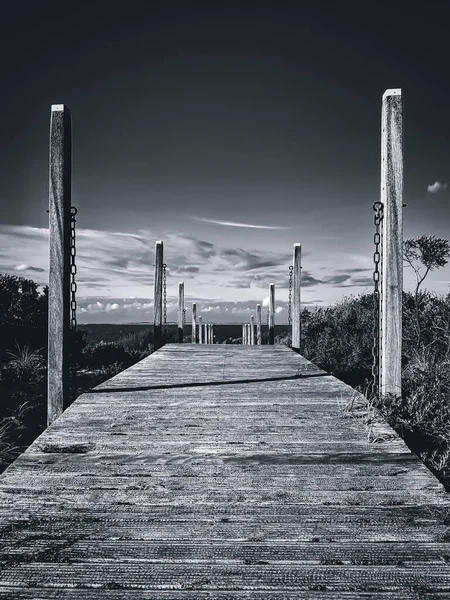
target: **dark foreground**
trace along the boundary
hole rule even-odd
[[[434,509],[449,506],[443,488],[391,430],[384,428],[390,439],[369,444],[362,422],[343,413],[340,407],[348,402],[354,391],[283,346],[185,345],[171,344],[82,396],[0,476],[0,598],[16,599],[226,599],[412,599],[450,598],[450,548],[446,527],[433,516]]]

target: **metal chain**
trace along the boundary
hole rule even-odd
[[[268,308],[266,317],[267,321],[267,327],[269,327],[269,312],[270,312]]]
[[[376,202],[372,205],[375,212],[374,219],[375,230],[374,239],[375,252],[373,257],[374,261],[374,266],[373,279],[374,283],[373,304],[373,345],[372,350],[373,362],[372,366],[373,388],[373,393],[378,394],[380,390],[380,374],[379,370],[380,362],[380,302],[381,298],[380,293],[380,270],[381,256],[380,252],[381,236],[381,228],[383,217],[383,203]]]
[[[70,217],[70,323],[71,337],[72,355],[70,364],[71,378],[71,390],[72,400],[75,400],[77,393],[77,382],[76,378],[77,374],[76,340],[77,320],[76,314],[77,308],[76,294],[77,290],[76,276],[77,272],[76,261],[76,220],[77,210],[75,206],[71,206]]]
[[[293,273],[293,266],[289,266],[289,286],[288,307],[288,324],[291,325],[292,323],[292,295]]]
[[[187,309],[183,308],[182,313],[182,321],[183,327],[185,326],[186,322],[186,310]]]
[[[167,275],[166,272],[167,266],[164,262],[163,267],[163,324],[164,332],[166,335],[167,331],[167,284],[166,279]]]

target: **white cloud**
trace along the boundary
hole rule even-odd
[[[447,188],[448,187],[448,183],[442,183],[438,181],[435,181],[434,183],[427,186],[427,191],[431,193],[436,193]]]
[[[284,308],[281,306],[279,306],[277,307],[275,312],[278,314],[284,311]]]
[[[269,226],[249,224],[229,221],[224,221],[201,218],[190,216],[191,219],[203,222],[220,225],[232,227],[250,228],[254,229],[275,230],[279,230],[290,229],[290,227],[276,226]]]
[[[262,303],[262,307],[269,307],[270,300],[269,296],[268,296],[264,298]]]

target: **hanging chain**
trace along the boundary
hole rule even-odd
[[[77,307],[76,295],[77,289],[76,276],[77,272],[76,261],[76,220],[77,210],[75,206],[71,206],[70,217],[70,319],[71,341],[71,346],[72,354],[70,363],[71,379],[72,380],[71,385],[72,399],[75,400],[77,393],[76,379],[77,371],[76,341],[77,319],[76,315]]]
[[[380,252],[381,236],[381,229],[383,218],[383,202],[376,202],[372,205],[375,212],[374,219],[375,230],[374,239],[375,252],[373,257],[374,261],[374,266],[373,279],[374,283],[373,304],[373,345],[372,350],[373,362],[372,366],[373,388],[373,393],[378,394],[380,390],[380,319],[380,270],[381,256]]]
[[[167,266],[164,262],[163,267],[163,323],[164,333],[167,334],[167,284],[166,280],[167,274],[166,272]]]
[[[267,311],[266,317],[267,323],[267,327],[269,327],[269,308]]]
[[[182,323],[183,327],[185,326],[186,322],[186,310],[187,309],[183,308],[182,313]]]
[[[292,296],[293,274],[293,266],[289,266],[289,286],[288,307],[288,321],[289,327],[292,323]]]

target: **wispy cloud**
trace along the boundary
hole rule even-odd
[[[202,218],[191,216],[190,218],[197,221],[219,225],[233,227],[270,230],[283,230],[290,229],[290,227],[280,226],[273,226],[259,225],[243,223],[228,221],[215,220],[211,219]]]
[[[25,264],[21,264],[14,267],[14,270],[18,271],[31,272],[44,272],[43,268],[34,267],[30,265]]]
[[[445,190],[448,186],[448,182],[442,183],[438,181],[435,181],[434,183],[427,186],[427,191],[431,193],[436,193],[442,190]]]

